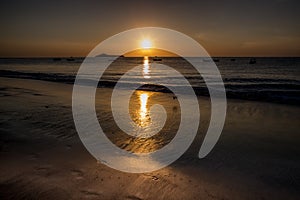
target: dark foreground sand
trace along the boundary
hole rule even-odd
[[[30,80],[0,78],[0,155],[1,159],[0,172],[0,199],[151,199],[155,200],[160,199],[299,199],[300,193],[300,138],[299,131],[300,107],[247,101],[229,100],[227,118],[224,130],[218,143],[214,149],[206,158],[201,160],[196,157],[208,122],[209,110],[208,98],[201,99],[202,125],[199,131],[199,135],[188,151],[178,160],[170,166],[156,172],[144,174],[130,174],[117,171],[97,162],[86,150],[78,137],[74,127],[71,109],[71,85]],[[100,88],[100,93],[105,96],[111,89]]]

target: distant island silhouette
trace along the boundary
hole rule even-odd
[[[97,57],[119,57],[119,55],[112,55],[104,53],[94,56]]]

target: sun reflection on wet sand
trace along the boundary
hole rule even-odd
[[[174,137],[178,128],[177,124],[181,123],[180,122],[180,110],[181,109],[177,110],[178,106],[179,106],[177,100],[173,100],[172,94],[166,93],[159,93],[151,91],[136,90],[132,95],[129,104],[129,110],[130,116],[136,128],[131,131],[137,135],[132,137],[124,132],[120,131],[118,127],[113,127],[109,124],[105,124],[107,132],[113,132],[113,134],[108,134],[110,140],[120,148],[133,153],[146,153],[153,152],[160,149],[169,143]],[[159,116],[157,116],[161,114],[150,109],[155,104],[162,105],[165,109],[167,113],[169,120],[166,121],[165,127],[160,131],[158,130],[154,136],[148,138],[138,137],[139,135],[144,134],[146,135],[153,131],[153,129],[159,129],[160,125]],[[121,102],[123,99],[120,99]]]
[[[143,65],[143,70],[142,74],[143,72],[143,77],[147,79],[151,78],[150,73],[150,67],[149,60],[148,56],[144,56]]]
[[[140,118],[142,122],[141,122],[143,125],[143,121],[146,119],[147,111],[147,106],[146,108],[148,99],[148,94],[144,93],[145,94],[140,94],[139,99],[140,97]]]

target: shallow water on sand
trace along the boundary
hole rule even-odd
[[[210,117],[210,100],[205,97],[199,97],[201,120],[198,134],[194,142],[185,154],[171,165],[161,170],[144,174],[134,174],[124,173],[107,167],[94,159],[83,146],[77,134],[74,126],[71,108],[71,101],[72,85],[32,80],[1,78],[0,103],[1,107],[0,124],[0,154],[2,162],[0,166],[0,196],[8,197],[16,199],[87,199],[197,199],[201,198],[206,199],[296,199],[299,195],[299,173],[300,169],[299,156],[299,107],[286,105],[235,100],[229,100],[227,116],[225,126],[219,141],[213,150],[204,160],[197,157]],[[170,93],[163,93],[147,91],[138,91],[132,96],[131,115],[134,121],[141,124],[150,122],[147,113],[150,105],[158,102],[164,105],[171,119],[166,125],[165,134],[159,135],[155,138],[133,140],[121,132],[112,121],[112,117],[109,107],[110,101],[105,100],[111,96],[111,88],[99,88],[96,97],[96,106],[99,122],[105,129],[106,135],[116,144],[126,150],[133,152],[143,152],[156,150],[170,141],[176,128],[174,124],[180,114],[180,109],[176,109],[177,104]]]

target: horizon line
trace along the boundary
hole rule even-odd
[[[272,56],[268,55],[264,56],[255,56],[248,55],[244,56],[207,56],[209,57],[202,56],[200,57],[206,58],[210,57],[215,58],[300,58],[300,55],[296,56],[284,56],[286,55],[278,56]],[[10,56],[4,57],[0,56],[0,59],[12,59],[29,58],[27,59],[34,58],[88,58],[88,57],[88,56]],[[126,58],[141,58],[145,56],[143,56],[123,56]],[[121,55],[107,55],[107,57],[119,57],[123,55]],[[164,58],[173,57],[181,57],[179,56],[156,56],[159,57],[166,57]],[[93,57],[89,57],[90,58],[100,57],[102,56],[95,56]],[[196,56],[185,56],[188,57],[198,57]],[[155,56],[147,56],[150,57],[157,57]],[[104,55],[103,57],[105,57]]]

